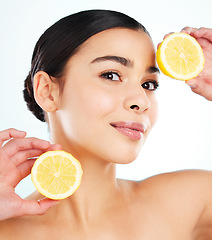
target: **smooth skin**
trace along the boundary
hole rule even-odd
[[[0,164],[4,166],[0,179],[1,199],[1,215],[0,232],[2,239],[39,239],[43,240],[52,239],[117,239],[165,239],[169,240],[207,239],[212,238],[212,173],[205,171],[185,171],[163,174],[138,182],[116,179],[115,163],[130,163],[135,159],[157,119],[157,101],[153,82],[158,80],[158,73],[155,69],[155,51],[151,40],[148,35],[143,32],[119,28],[104,31],[93,36],[84,43],[79,50],[69,61],[66,67],[64,92],[60,93],[58,85],[50,79],[45,72],[38,72],[34,79],[34,85],[36,101],[47,112],[51,135],[51,143],[61,144],[56,146],[38,139],[25,138],[25,133],[14,130],[1,131],[0,138],[2,142],[14,138],[0,149]],[[14,192],[14,188],[21,178],[29,174],[33,161],[27,159],[37,156],[50,148],[62,148],[66,151],[70,152],[81,162],[84,173],[80,187],[71,197],[61,201],[55,206],[57,202],[46,200],[38,204],[37,200],[44,198],[36,191],[20,204]],[[141,140],[134,140],[122,134],[111,126],[111,122],[119,121],[136,122],[142,123],[146,129]],[[112,58],[103,60],[102,56],[118,56],[127,59],[129,64],[124,64]],[[23,162],[26,166],[21,169],[21,176],[17,170]],[[16,181],[6,180],[12,176]],[[31,214],[43,214],[35,217]]]

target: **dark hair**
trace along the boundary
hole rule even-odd
[[[33,54],[31,64],[31,69],[25,81],[24,88],[24,98],[27,104],[28,109],[41,121],[45,122],[45,114],[43,110],[36,102],[34,98],[33,87],[33,79],[35,74],[39,71],[44,71],[51,77],[57,78],[60,86],[63,84],[60,79],[63,75],[65,66],[70,57],[76,53],[80,45],[92,36],[102,31],[113,28],[120,27],[136,30],[140,29],[149,35],[145,27],[134,19],[122,13],[108,10],[89,10],[76,13],[63,18],[54,24],[43,33],[36,44]]]

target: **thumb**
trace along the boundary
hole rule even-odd
[[[192,88],[190,89],[193,89],[197,87],[197,81],[199,81],[195,78],[193,78],[193,79],[185,81],[186,84]]]
[[[189,85],[190,86],[192,91],[195,93],[200,95],[207,99],[207,100],[212,101],[212,96],[211,91],[212,93],[211,89],[212,90],[210,86],[206,83],[202,81],[196,80],[197,79],[198,79],[198,77],[196,78],[188,81],[186,81],[187,85]]]
[[[59,202],[60,201],[53,200],[46,198],[36,201],[30,200],[24,200],[22,205],[17,213],[17,216],[30,215],[42,215],[46,213],[48,209],[52,207],[53,206],[57,205]]]

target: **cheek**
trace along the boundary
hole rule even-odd
[[[111,92],[104,91],[94,86],[88,87],[88,86],[85,88],[79,87],[79,89],[75,88],[74,87],[75,91],[69,93],[68,96],[65,101],[66,101],[66,108],[68,111],[71,118],[78,119],[78,122],[82,121],[81,120],[90,124],[95,123],[95,121],[101,119],[101,120],[105,118],[107,114],[113,111],[115,104],[115,99],[111,96]]]
[[[84,92],[81,97],[81,104],[84,103],[83,105],[84,112],[88,117],[100,119],[104,118],[107,114],[113,111],[115,105],[115,101],[110,92],[104,91],[99,90],[101,89],[97,89],[91,88],[89,92],[89,89]]]
[[[149,117],[151,125],[152,128],[156,122],[158,118],[158,102],[155,96],[151,98],[150,102],[150,106],[151,106],[149,110]]]

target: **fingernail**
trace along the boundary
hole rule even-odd
[[[62,149],[62,145],[58,144],[53,144],[53,146],[59,149]]]
[[[197,87],[197,85],[189,85],[191,89],[193,89]]]
[[[56,205],[60,203],[60,201],[54,201],[53,205]]]
[[[43,145],[44,149],[45,147],[49,147],[50,146],[50,142],[45,140],[42,140]]]

